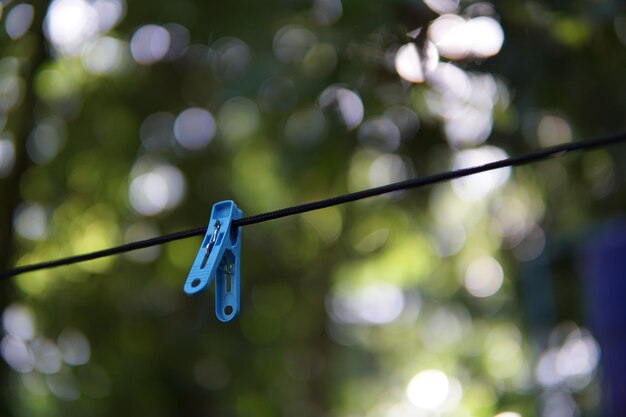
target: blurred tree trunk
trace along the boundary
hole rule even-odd
[[[2,197],[0,207],[0,270],[10,269],[15,253],[13,219],[14,213],[17,207],[21,202],[20,183],[29,166],[29,160],[26,147],[27,140],[36,123],[35,116],[35,109],[37,100],[34,90],[34,83],[37,70],[46,60],[46,43],[42,28],[48,1],[31,1],[35,12],[31,32],[27,35],[32,42],[31,53],[21,70],[25,87],[21,104],[12,113],[9,127],[14,136],[15,156],[14,164],[11,174],[0,183],[0,193]],[[14,390],[11,386],[9,379],[10,370],[3,360],[0,369],[0,385],[5,397],[0,400],[0,415],[5,416],[13,415],[9,403],[11,395]],[[2,286],[0,293],[0,308],[2,312],[13,298],[13,287],[9,278]]]

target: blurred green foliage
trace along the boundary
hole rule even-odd
[[[623,125],[626,14],[620,2],[504,1],[497,2],[308,0],[200,2],[191,1],[56,0],[52,2],[2,1],[0,82],[0,206],[3,268],[91,251],[155,235],[205,225],[213,202],[231,198],[249,215],[413,177],[480,163],[544,146],[620,129]],[[29,416],[106,415],[195,416],[477,416],[556,415],[553,410],[590,415],[598,412],[597,345],[586,331],[577,295],[567,300],[566,313],[540,323],[527,320],[537,294],[522,291],[525,268],[540,258],[551,235],[578,235],[597,220],[619,214],[623,150],[613,148],[420,190],[381,197],[244,228],[242,254],[242,311],[237,321],[224,325],[214,318],[212,294],[184,298],[181,288],[200,240],[190,239],[111,258],[23,275],[4,285],[2,415]],[[568,341],[585,343],[589,369],[548,373],[542,366],[547,352],[566,352]]]

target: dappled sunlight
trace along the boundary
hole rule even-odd
[[[442,56],[454,60],[458,60],[470,57],[486,58],[497,54],[500,50],[504,41],[504,33],[499,23],[491,17],[483,16],[468,19],[452,14],[446,14],[435,20],[428,29],[428,35],[439,51]]]
[[[401,78],[414,83],[420,83],[426,80],[426,76],[435,70],[439,61],[439,56],[437,48],[433,43],[429,42],[422,57],[415,44],[411,42],[400,47],[396,53],[395,58],[395,68]]]
[[[488,334],[487,338],[484,342],[486,351],[485,360],[486,371],[493,377],[499,380],[510,379],[518,376],[527,364],[525,363],[524,354],[522,350],[522,336],[520,330],[513,324],[500,324],[491,329]]]
[[[133,35],[130,44],[130,49],[133,57],[137,63],[147,65],[152,64],[163,59],[166,55],[169,49],[171,40],[169,32],[161,26],[151,24],[140,27]]]
[[[503,270],[499,263],[492,257],[482,257],[476,259],[469,264],[464,277],[464,285],[468,292],[474,296],[479,298],[488,297],[496,293],[500,288],[503,282]]]
[[[361,324],[380,325],[391,322],[399,317],[403,310],[404,306],[404,297],[401,291],[396,287],[387,283],[380,282],[372,284],[356,291],[347,292],[333,296],[329,304],[331,317],[338,322],[350,324]]]
[[[306,54],[318,41],[316,36],[310,31],[299,25],[289,25],[283,27],[276,32],[273,42],[273,49],[276,56],[280,61],[287,63],[298,63],[304,60]]]
[[[40,204],[25,202],[18,207],[14,216],[14,227],[16,231],[21,237],[32,240],[41,240],[48,236],[48,214],[46,208]]]
[[[424,3],[431,9],[436,12],[440,14],[448,13],[452,13],[458,11],[459,6],[460,2],[459,0],[424,0]]]
[[[492,131],[493,123],[493,110],[497,103],[506,101],[506,94],[491,74],[468,73],[457,66],[449,63],[438,64],[436,69],[429,75],[429,82],[435,87],[426,94],[426,102],[431,112],[444,122],[444,131],[448,140],[452,146],[457,147],[469,145],[478,145],[486,141]]]
[[[432,226],[431,234],[434,242],[433,247],[436,254],[441,257],[448,257],[457,254],[465,245],[467,238],[466,230],[461,222],[456,221],[454,222],[445,222],[438,223]]]
[[[0,343],[0,351],[4,359],[11,368],[16,372],[25,373],[32,371],[34,367],[34,360],[32,354],[24,341],[9,335],[4,337]]]
[[[410,171],[405,162],[399,156],[391,154],[381,154],[373,160],[369,170],[369,182],[372,187],[382,186],[390,183],[397,182],[407,179],[409,176]]]
[[[33,340],[29,347],[33,356],[33,366],[35,369],[43,374],[55,374],[61,370],[62,362],[61,354],[56,344],[50,340],[42,337],[38,337]]]
[[[34,16],[34,9],[32,5],[26,4],[19,4],[12,8],[6,17],[5,23],[5,27],[7,35],[14,40],[24,36],[31,26]]]
[[[180,113],[176,119],[173,128],[174,136],[179,144],[185,148],[191,150],[196,150],[205,147],[213,138],[216,132],[216,123],[214,117],[207,110],[199,108],[189,108]]]
[[[115,26],[124,16],[127,7],[123,0],[96,0],[92,2],[85,0],[54,0],[50,6],[46,18],[44,28],[46,35],[60,53],[70,55],[79,53],[83,45],[98,34],[106,32]]]
[[[457,406],[463,395],[463,391],[459,381],[454,378],[448,376],[442,371],[435,369],[431,369],[422,371],[413,377],[407,386],[406,391],[407,396],[410,402],[418,408],[432,412],[452,410]]]
[[[32,340],[36,333],[36,326],[33,311],[28,306],[21,304],[12,304],[5,309],[2,315],[2,323],[5,331],[15,338],[25,341]]]
[[[74,366],[83,365],[89,362],[91,350],[89,342],[84,334],[77,329],[69,328],[65,328],[58,337],[57,343],[64,363]]]
[[[128,45],[124,42],[115,38],[106,36],[97,38],[85,45],[81,54],[81,58],[85,69],[95,75],[111,75],[123,71],[129,64],[129,60]]]
[[[0,216],[12,238],[1,265],[22,265],[136,242],[187,229],[200,234],[214,202],[233,199],[247,216],[399,182],[482,165],[572,141],[601,127],[619,124],[619,108],[588,110],[592,96],[604,97],[619,85],[619,65],[605,65],[591,84],[581,83],[585,68],[597,68],[598,46],[607,57],[626,46],[626,20],[612,0],[597,10],[585,5],[554,11],[549,5],[441,0],[366,3],[329,0],[257,5],[192,1],[52,0],[46,10],[15,1],[0,2],[0,15],[6,39],[0,64],[0,192],[15,192],[15,201],[0,194]],[[202,239],[193,237],[62,268],[47,269],[17,278],[3,308],[0,347],[9,391],[7,407],[19,415],[124,414],[124,410],[191,415],[342,417],[564,417],[600,414],[602,367],[606,352],[583,310],[582,271],[576,252],[596,223],[595,213],[619,213],[620,152],[602,149],[586,153],[579,160],[560,158],[518,168],[502,168],[413,190],[403,190],[241,229],[241,312],[236,321],[224,326],[214,321],[213,289],[196,298],[184,298],[180,286]],[[556,203],[575,199],[581,204],[566,207]],[[561,291],[561,274],[572,291]]]
[[[74,328],[66,328],[61,331],[56,342],[42,335],[36,327],[35,322],[36,318],[32,309],[25,305],[13,304],[6,308],[2,316],[4,329],[8,334],[4,336],[0,344],[0,352],[5,360],[13,370],[21,374],[26,387],[40,395],[45,395],[50,392],[59,398],[66,400],[77,399],[79,394],[76,382],[72,382],[72,387],[68,387],[66,383],[68,379],[74,381],[74,369],[79,373],[81,368],[74,367],[86,365],[90,359],[90,343],[82,332]]]
[[[46,20],[45,28],[47,36],[56,47],[61,51],[70,54],[76,53],[84,43],[98,33],[98,12],[87,0],[55,0],[50,6]]]
[[[466,201],[476,201],[484,198],[507,182],[512,168],[506,167],[500,169],[471,176],[452,181],[453,188],[459,197]],[[488,163],[506,159],[508,156],[504,150],[493,146],[484,146],[480,148],[464,150],[457,153],[454,158],[453,163],[453,169],[461,169],[470,167],[483,165]]]
[[[173,166],[165,164],[140,164],[134,169],[135,172],[129,187],[129,200],[134,210],[143,215],[152,216],[157,215],[166,210],[174,209],[182,200],[185,194],[185,180],[180,170]]]
[[[319,103],[321,107],[334,110],[338,115],[340,120],[348,130],[354,129],[360,125],[364,116],[364,109],[362,100],[357,93],[347,88],[337,85],[333,85],[324,90],[319,97]]]
[[[548,115],[543,116],[537,125],[537,137],[539,144],[543,147],[550,147],[572,141],[572,130],[569,123],[562,117],[555,115]]]
[[[456,348],[458,343],[461,342],[465,334],[468,330],[469,320],[468,312],[461,308],[454,309],[445,307],[441,307],[433,310],[428,315],[424,315],[424,323],[420,330],[420,338],[422,343],[426,348],[436,352],[444,352]],[[442,327],[446,329],[446,332],[441,332]]]
[[[564,387],[575,392],[582,390],[589,384],[599,362],[600,354],[600,349],[594,338],[587,330],[572,323],[565,323],[553,330],[550,341],[550,346],[541,354],[535,369],[535,377],[538,383],[547,388]]]
[[[383,151],[394,151],[399,147],[401,139],[400,129],[398,127],[390,118],[382,116],[374,119],[366,120],[360,127],[358,131],[358,136],[361,143],[366,147],[376,149]]]

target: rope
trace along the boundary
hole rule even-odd
[[[602,137],[570,143],[536,151],[520,156],[497,161],[478,166],[440,173],[423,177],[410,179],[378,187],[333,197],[326,199],[285,208],[242,218],[232,222],[232,227],[239,227],[251,225],[298,214],[330,207],[397,191],[427,186],[497,169],[524,165],[555,157],[559,157],[573,151],[584,151],[604,147],[626,141],[626,132],[621,132]],[[206,227],[200,227],[133,242],[94,252],[33,264],[21,266],[0,273],[0,278],[7,278],[28,272],[67,265],[110,256],[201,235],[206,234]]]

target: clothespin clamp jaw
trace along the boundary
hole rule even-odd
[[[199,249],[184,285],[184,292],[189,295],[194,295],[208,288],[214,276],[216,284],[215,298],[215,309],[217,318],[224,323],[233,319],[239,311],[240,299],[240,236],[239,227],[232,227],[232,220],[242,219],[242,212],[231,199],[214,204],[211,216],[202,244]]]

